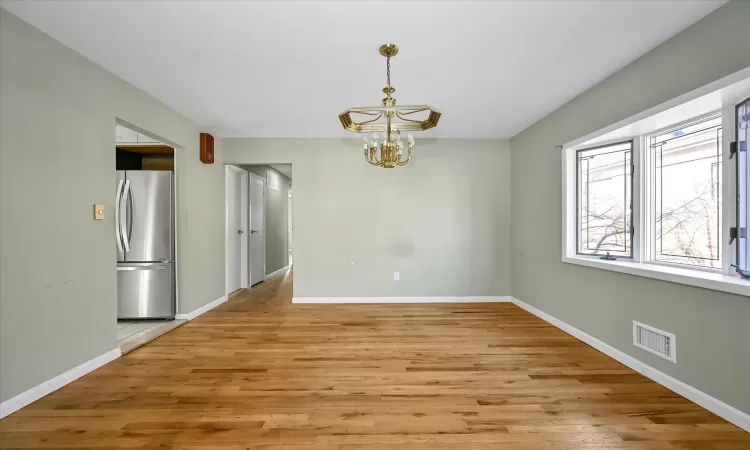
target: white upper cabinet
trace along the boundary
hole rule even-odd
[[[134,131],[120,125],[116,125],[116,143],[138,143],[138,133]]]
[[[120,125],[116,125],[116,144],[127,144],[131,145],[136,144],[147,144],[152,145],[157,144],[161,144],[161,142],[151,138],[125,127]]]
[[[138,143],[147,144],[161,144],[161,142],[144,135],[139,133],[137,133],[137,135]]]

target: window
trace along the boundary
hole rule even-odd
[[[577,171],[577,250],[578,254],[599,255],[607,254],[624,257],[632,257],[632,179],[633,169],[632,156],[633,145],[631,141],[576,151]]]
[[[650,208],[647,212],[650,249],[647,255],[652,261],[720,269],[722,267],[721,250],[722,211],[721,184],[722,173],[721,166],[721,117],[717,116],[648,136],[647,163],[650,167],[646,188]]]
[[[718,113],[688,121],[628,140],[575,150],[576,228],[576,254],[619,259],[628,258],[640,262],[715,270],[721,270],[724,263],[722,252],[722,177],[722,116]]]
[[[563,146],[563,208],[562,213],[564,262],[599,268],[750,296],[750,156],[747,149],[750,136],[750,78],[733,94],[721,90],[722,95],[708,96],[637,119],[616,129],[608,127],[571,145]],[[712,105],[715,112],[699,115],[695,113],[708,111]],[[746,94],[738,98],[737,91]]]

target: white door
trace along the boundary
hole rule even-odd
[[[226,248],[227,255],[226,268],[227,272],[226,287],[228,294],[244,287],[247,279],[243,275],[246,265],[246,251],[246,240],[245,236],[246,228],[243,224],[243,216],[246,217],[247,207],[243,200],[247,198],[243,193],[243,183],[246,187],[247,174],[232,168],[227,168],[226,175]]]
[[[265,280],[265,204],[264,200],[265,194],[265,183],[262,179],[252,176],[250,180],[250,286]]]

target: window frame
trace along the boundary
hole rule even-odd
[[[731,266],[737,259],[738,248],[736,244],[729,245],[729,228],[736,225],[736,206],[733,200],[737,197],[736,182],[737,173],[735,161],[730,159],[729,145],[736,140],[736,127],[737,107],[743,103],[745,96],[733,99],[725,98],[720,109],[644,133],[621,135],[617,138],[587,146],[581,143],[596,138],[594,133],[560,147],[562,159],[562,262],[624,273],[742,295],[750,297],[750,281],[740,278]],[[651,260],[647,242],[653,234],[653,230],[647,230],[649,219],[647,212],[649,187],[647,183],[650,173],[646,162],[650,136],[676,129],[721,115],[722,142],[721,153],[721,244],[720,250],[721,268],[712,268]],[[577,151],[626,142],[632,140],[632,162],[635,167],[632,176],[632,223],[634,227],[632,258],[619,257],[614,261],[600,259],[600,255],[578,254],[578,174]],[[600,131],[600,135],[618,128],[613,125]],[[637,120],[654,116],[654,111],[647,115],[643,112]],[[623,121],[616,125],[620,127],[628,124]]]
[[[600,258],[608,253],[584,253],[580,252],[581,242],[581,229],[579,220],[581,219],[580,208],[581,203],[580,188],[580,174],[579,155],[583,152],[597,150],[624,144],[630,144],[630,160],[631,164],[630,195],[631,202],[630,209],[630,252],[629,256],[614,255],[618,259],[634,260],[636,251],[636,244],[634,236],[635,224],[635,164],[634,160],[636,151],[635,139],[630,138],[622,140],[616,141],[604,144],[600,144],[590,147],[586,147],[575,150],[575,180],[576,198],[575,205],[576,209],[575,226],[575,255]]]
[[[736,153],[734,157],[734,166],[732,171],[734,175],[731,199],[735,199],[735,208],[732,208],[733,218],[731,224],[738,234],[741,232],[739,216],[741,209],[741,201],[744,200],[746,209],[750,204],[750,200],[741,196],[739,179],[740,171],[740,149],[736,147]],[[731,142],[738,146],[740,141],[739,136],[739,125],[737,122],[740,112],[740,108],[745,107],[747,112],[750,107],[750,96],[741,100],[733,107],[727,107],[727,111],[723,115],[723,123],[730,122],[733,130]],[[740,269],[748,270],[748,266],[743,268],[740,262],[742,242],[738,236],[734,250],[729,256],[730,260],[730,265],[737,265]],[[750,259],[750,236],[745,238],[745,244],[746,260]],[[746,169],[746,190],[750,185],[750,169]],[[745,150],[745,159],[750,158],[750,148]],[[750,228],[750,223],[746,223],[746,228]],[[745,213],[750,217],[750,212]],[[734,155],[729,154],[729,158]],[[749,218],[745,221],[750,222]],[[730,120],[726,119],[731,116]]]
[[[641,262],[669,267],[701,271],[712,273],[730,273],[725,269],[729,264],[727,260],[727,249],[725,243],[729,228],[725,213],[728,206],[724,203],[729,199],[725,185],[728,178],[729,165],[724,132],[725,123],[723,111],[719,109],[637,136],[642,142],[641,166],[636,168],[641,173],[643,196],[641,200],[643,220],[641,230],[645,230],[640,235],[645,239],[641,240]],[[715,268],[657,260],[652,245],[655,245],[655,224],[653,214],[653,207],[649,194],[655,188],[651,185],[655,172],[649,152],[652,151],[649,140],[653,137],[717,118],[721,118],[722,141],[721,156],[721,196],[719,236],[720,245],[720,267]]]

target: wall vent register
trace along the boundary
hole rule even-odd
[[[633,341],[634,345],[670,361],[676,364],[676,339],[675,335],[639,322],[633,320]]]

